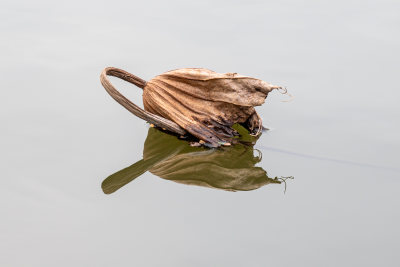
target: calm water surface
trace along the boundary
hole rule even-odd
[[[294,1],[196,1],[98,1],[94,2],[10,1],[0,2],[0,63],[1,179],[3,189],[0,198],[0,266],[400,266],[400,211],[399,120],[400,116],[398,75],[400,58],[399,48],[400,6],[399,1],[309,1],[304,4]],[[265,104],[257,109],[270,131],[264,133],[253,146],[241,145],[216,151],[189,147],[186,142],[152,128],[125,110],[109,97],[99,82],[99,74],[105,66],[120,67],[147,80],[167,70],[185,67],[204,67],[220,72],[237,72],[287,87],[296,98],[287,104],[279,93],[270,94]],[[113,83],[135,103],[141,104],[141,90],[113,78]]]

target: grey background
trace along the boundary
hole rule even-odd
[[[399,87],[400,3],[396,1],[61,1],[2,1],[0,5],[0,76],[1,182],[3,190],[0,196],[0,266],[400,266],[399,193]],[[257,108],[267,126],[274,129],[263,134],[256,146],[263,154],[262,167],[272,176],[296,176],[289,184],[285,195],[283,185],[270,185],[251,192],[228,192],[178,184],[158,178],[148,173],[111,195],[104,195],[99,185],[107,176],[141,159],[148,126],[113,101],[99,84],[99,74],[105,66],[119,67],[147,80],[167,70],[185,67],[204,67],[220,72],[236,72],[288,87],[295,100],[283,103],[286,98],[278,93],[271,94],[263,106]],[[114,83],[136,103],[141,103],[141,90],[114,79]]]

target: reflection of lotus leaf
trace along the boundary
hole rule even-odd
[[[208,149],[200,147],[190,147],[187,142],[153,128],[150,128],[144,146],[143,159],[128,167],[110,176],[103,181],[102,187],[104,192],[108,194],[112,193],[142,174],[148,171],[161,178],[185,184],[202,186],[232,191],[242,191],[253,190],[270,183],[280,183],[279,179],[272,179],[268,177],[266,172],[260,167],[254,167],[261,159],[261,154],[254,156],[254,147],[241,144],[240,143],[230,147],[226,147],[219,149]]]

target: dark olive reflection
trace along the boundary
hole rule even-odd
[[[102,186],[104,193],[111,194],[141,175],[147,171],[161,178],[183,184],[200,186],[232,191],[246,191],[256,189],[271,183],[280,184],[283,178],[269,178],[265,170],[260,167],[255,167],[255,164],[261,161],[261,152],[252,148],[256,140],[251,136],[242,128],[238,125],[237,130],[241,135],[240,142],[232,146],[215,149],[211,149],[200,147],[191,147],[188,142],[154,128],[150,128],[144,146],[143,159],[130,166],[111,175],[103,181]]]

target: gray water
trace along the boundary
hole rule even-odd
[[[399,117],[400,3],[396,1],[158,1],[4,1],[0,2],[0,60],[1,183],[3,189],[0,198],[0,266],[400,266],[400,214]],[[287,87],[295,100],[285,103],[286,97],[276,92],[269,95],[265,104],[257,109],[269,130],[261,136],[254,148],[263,154],[257,166],[268,172],[268,177],[294,176],[285,183],[271,183],[251,191],[235,192],[179,183],[160,178],[148,171],[112,194],[104,194],[101,185],[108,176],[141,160],[149,125],[129,113],[109,97],[99,82],[99,74],[105,66],[119,67],[147,80],[168,70],[186,67],[203,67],[219,72],[236,72]],[[141,104],[141,90],[113,78],[113,83],[135,103]]]

